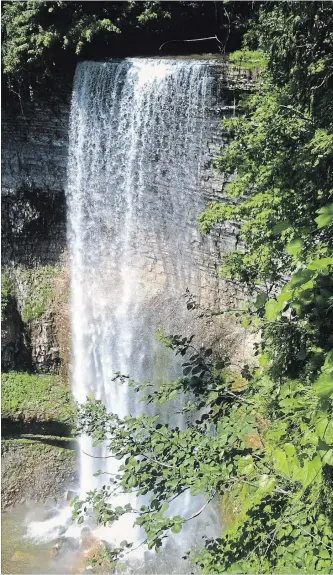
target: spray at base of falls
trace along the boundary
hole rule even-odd
[[[159,325],[169,330],[182,313],[181,297],[187,288],[199,294],[203,273],[198,264],[198,251],[202,242],[196,227],[196,219],[204,205],[200,189],[200,171],[206,126],[205,112],[211,93],[210,61],[202,59],[148,59],[135,58],[118,61],[79,63],[75,75],[71,107],[67,197],[69,229],[68,235],[71,263],[72,387],[75,399],[83,403],[89,394],[103,402],[109,412],[117,413],[121,417],[139,415],[143,407],[126,387],[115,384],[112,380],[115,372],[129,374],[134,381],[156,380],[156,358],[160,349],[153,336]],[[105,476],[93,477],[101,467],[108,473],[116,473],[117,465],[113,458],[102,459],[106,456],[105,447],[93,449],[90,439],[84,436],[79,439],[80,457],[80,497],[103,484]],[[110,529],[104,537],[113,540],[140,540],[139,531],[134,529],[131,518]],[[165,381],[179,375],[179,367],[170,356],[164,369],[158,373],[158,379]],[[193,499],[182,499],[181,515],[190,515]],[[169,412],[168,420],[183,428],[186,422]],[[126,495],[116,504],[131,502],[130,496]]]

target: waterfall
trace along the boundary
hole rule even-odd
[[[178,374],[179,367],[169,355],[161,359],[161,351],[153,336],[157,327],[172,328],[182,315],[185,302],[181,303],[181,297],[187,287],[199,292],[202,281],[202,270],[197,263],[198,250],[202,241],[196,228],[196,219],[203,206],[203,199],[200,193],[200,170],[205,132],[205,113],[211,86],[210,65],[208,60],[132,58],[118,61],[79,63],[75,75],[71,108],[67,198],[69,226],[69,245],[71,265],[72,385],[75,398],[82,403],[90,394],[103,401],[108,410],[122,416],[139,414],[142,408],[127,388],[111,382],[115,371],[119,371],[139,382],[149,379],[161,381]],[[111,473],[115,471],[113,459],[100,460],[89,456],[93,451],[89,438],[80,437],[80,491],[82,497],[102,480],[93,476],[100,467]],[[102,447],[95,454],[106,455]],[[128,539],[129,524],[124,527]]]

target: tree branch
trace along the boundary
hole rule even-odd
[[[218,39],[217,35],[213,36],[204,38],[188,39],[175,40],[171,40],[163,43],[159,48],[159,52],[165,45],[172,43],[183,42],[194,42],[210,40],[214,40],[215,39],[221,46],[222,44],[222,42]]]

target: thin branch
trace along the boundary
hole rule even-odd
[[[190,521],[192,519],[196,517],[202,513],[202,512],[212,500],[215,496],[215,491],[213,494],[203,506],[196,512],[190,517],[184,520],[184,522]]]
[[[96,456],[88,453],[83,450],[82,449],[82,453],[83,453],[88,456],[92,458],[101,459],[111,458],[115,457],[114,455],[104,456]]]
[[[156,463],[163,466],[171,469],[175,469],[175,467],[164,463],[148,456],[144,454],[140,453],[140,457],[141,456],[148,460]]]
[[[280,108],[284,108],[294,112],[301,118],[306,121],[313,123],[313,120],[307,117],[303,114],[301,113],[296,109],[291,106],[288,105],[288,106],[280,104],[279,106]]]
[[[223,45],[221,41],[218,39],[217,35],[213,36],[204,38],[186,39],[176,40],[172,40],[165,42],[159,47],[159,51],[166,45],[171,43],[186,42],[193,42],[210,40],[214,39],[221,45]]]

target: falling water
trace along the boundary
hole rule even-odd
[[[72,346],[72,381],[74,396],[81,403],[89,394],[103,401],[108,410],[122,416],[139,414],[142,407],[127,389],[112,382],[112,377],[117,370],[139,382],[149,379],[161,380],[177,375],[177,366],[169,356],[161,360],[161,352],[153,336],[157,326],[171,328],[181,313],[180,299],[186,288],[198,290],[201,284],[201,271],[196,262],[196,249],[201,240],[196,229],[196,220],[203,203],[199,190],[202,141],[205,136],[205,112],[211,83],[209,60],[145,59],[135,58],[111,62],[83,62],[78,65],[74,82],[71,111],[67,198],[69,222],[69,245],[71,260]],[[80,440],[80,496],[100,484],[94,473],[102,467],[109,472],[115,472],[113,459],[102,460],[90,457],[93,450],[89,438],[83,436]],[[104,448],[94,454],[105,455]],[[124,525],[127,537],[129,525]]]

